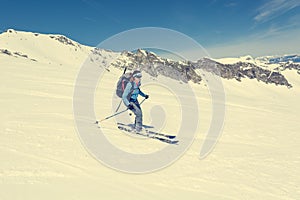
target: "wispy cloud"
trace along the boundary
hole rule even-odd
[[[95,19],[88,17],[84,17],[84,20],[91,22],[94,22],[92,23],[97,22]]]
[[[266,26],[260,30],[256,31],[257,32],[251,35],[250,36],[256,39],[264,39],[276,36],[287,34],[289,31],[298,30],[300,29],[300,14],[296,14],[284,19],[283,21],[272,21]],[[255,27],[256,26],[252,27],[255,28]]]
[[[300,40],[298,40],[300,33],[300,28],[296,29],[285,29],[273,27],[269,29],[266,33],[263,32],[253,35],[238,39],[238,40],[222,44],[215,46],[207,47],[207,51],[209,52],[211,56],[215,58],[226,57],[236,57],[244,55],[251,55],[255,57],[259,56],[272,55],[297,54],[299,54],[300,50]]]
[[[225,6],[226,7],[236,7],[238,5],[237,2],[228,2],[230,3],[226,3]]]
[[[215,5],[217,2],[217,0],[212,0],[206,5],[210,6]]]
[[[300,6],[300,1],[298,0],[270,0],[257,9],[257,13],[254,19],[256,22],[261,23],[269,21],[291,10],[292,9],[297,7]]]
[[[300,14],[296,14],[285,18],[283,21],[279,22],[275,20],[270,22],[267,26],[263,26],[261,29],[257,29],[252,33],[244,36],[238,37],[234,40],[223,43],[213,46],[207,47],[209,52],[212,57],[229,57],[231,56],[236,57],[249,54],[255,57],[258,56],[271,55],[300,54],[300,40],[298,39],[300,34]]]

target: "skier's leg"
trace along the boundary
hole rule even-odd
[[[133,111],[136,117],[135,118],[135,127],[137,131],[140,131],[142,128],[142,119],[143,121],[142,111],[139,104],[137,103],[139,102],[136,103],[133,105],[134,107]]]

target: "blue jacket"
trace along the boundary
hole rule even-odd
[[[129,99],[133,99],[131,100],[136,101],[138,97],[138,95],[142,95],[140,96],[144,97],[146,96],[139,88],[141,84],[140,81],[137,85],[134,81],[133,84],[132,82],[128,82],[124,90],[122,97],[122,99],[125,105],[128,106],[130,104]],[[128,97],[128,96],[132,89],[132,84],[133,86],[134,88],[132,93],[130,97]]]

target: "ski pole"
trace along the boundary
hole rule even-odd
[[[120,114],[128,110],[128,108],[124,110],[114,114],[103,119],[95,122],[97,123],[95,124],[99,124],[101,122],[111,118]]]
[[[101,120],[95,122],[97,123],[94,124],[99,124],[101,122],[111,118],[120,114],[127,111],[128,109],[128,108],[124,110],[114,114],[105,118]],[[141,105],[146,99],[143,99],[140,104]]]
[[[122,99],[121,99],[119,104],[116,110],[114,111],[117,112],[118,111],[121,105],[122,101]]]

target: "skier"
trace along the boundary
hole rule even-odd
[[[137,132],[140,132],[142,129],[143,122],[142,124],[143,117],[142,114],[142,110],[139,103],[137,99],[138,97],[138,95],[140,95],[146,99],[150,98],[149,97],[149,95],[143,93],[139,88],[141,84],[140,82],[142,75],[141,71],[137,70],[135,70],[132,74],[132,76],[130,82],[128,82],[124,90],[122,97],[123,102],[135,115],[135,122],[134,127],[132,127],[133,130]],[[133,90],[132,88],[133,86]]]

